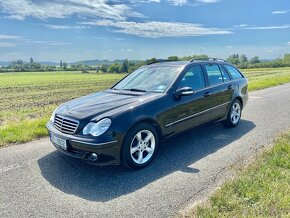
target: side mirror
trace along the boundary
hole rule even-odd
[[[175,92],[175,96],[178,98],[181,98],[183,96],[189,96],[194,94],[194,92],[192,88],[190,87],[183,87],[179,89]]]

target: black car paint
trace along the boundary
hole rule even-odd
[[[203,62],[199,63],[185,64],[183,69],[174,82],[165,93],[145,93],[117,90],[111,89],[79,98],[71,101],[61,106],[56,113],[59,115],[74,119],[80,122],[78,129],[74,135],[65,134],[57,130],[50,121],[47,125],[49,134],[53,134],[68,141],[68,150],[66,151],[55,145],[57,149],[71,156],[86,160],[91,163],[98,165],[120,164],[120,153],[122,148],[122,144],[127,132],[135,125],[140,122],[149,122],[156,128],[158,133],[162,139],[166,139],[184,131],[208,122],[225,119],[232,101],[237,98],[245,105],[248,99],[247,88],[247,80],[243,75],[243,78],[229,81],[215,86],[210,86],[203,64],[210,64],[213,62]],[[195,91],[193,95],[177,98],[175,94],[180,81],[188,69],[195,65],[201,65],[206,86],[202,89]],[[103,135],[96,137],[83,135],[82,130],[88,122],[96,122],[107,117],[113,121],[110,127]],[[99,154],[98,160],[94,162],[90,161],[89,157],[92,152]],[[230,75],[226,68],[219,62],[214,62],[217,65]],[[165,64],[174,66],[174,63],[165,63]],[[153,67],[157,64],[155,64],[149,67]]]

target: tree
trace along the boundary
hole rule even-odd
[[[170,56],[166,59],[173,61],[178,61],[179,60],[178,56]]]
[[[185,56],[178,59],[184,61],[189,61],[193,59],[205,59],[209,58],[208,55],[200,54],[202,55],[199,55]]]
[[[113,63],[115,64],[111,64],[108,68],[108,72],[111,73],[120,73],[119,69],[120,71],[120,65],[117,63]]]
[[[290,54],[285,54],[283,60],[283,64],[290,65]]]
[[[128,72],[131,73],[137,69],[138,69],[138,66],[137,66],[133,65],[135,66],[130,66]]]
[[[67,62],[63,62],[63,64],[62,64],[64,69],[68,68],[67,67]]]
[[[128,59],[125,59],[125,60],[122,65],[122,71],[120,72],[127,73],[128,73],[129,69],[129,63]]]
[[[23,60],[15,60],[17,61],[13,61],[12,64],[13,65],[23,65],[24,64]]]
[[[119,64],[118,72],[116,73],[123,73],[124,72],[123,65],[121,64]]]
[[[246,55],[244,54],[243,53],[240,57],[240,62],[243,63],[243,64],[248,62],[248,59]]]
[[[63,67],[63,63],[61,59],[60,64],[61,69]]]
[[[30,57],[30,63],[31,65],[34,61],[32,57]]]
[[[152,63],[157,61],[157,59],[155,58],[150,58],[152,59],[147,59],[146,62],[146,64]]]
[[[240,62],[239,54],[232,54],[234,55],[230,55],[227,59],[227,61],[235,65],[238,65]]]
[[[101,72],[106,73],[107,71],[107,66],[102,64],[99,69],[100,69]]]
[[[261,62],[258,56],[256,56],[252,58],[251,57],[250,62],[252,64],[256,64]]]

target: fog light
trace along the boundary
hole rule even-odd
[[[99,156],[95,153],[93,153],[89,156],[89,160],[93,161],[97,161],[98,157]]]

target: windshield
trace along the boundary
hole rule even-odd
[[[161,93],[166,91],[170,85],[174,80],[181,70],[181,66],[155,66],[153,67],[144,67],[140,68],[129,75],[123,80],[113,87],[113,89],[120,90],[127,90],[143,92],[159,92]]]

